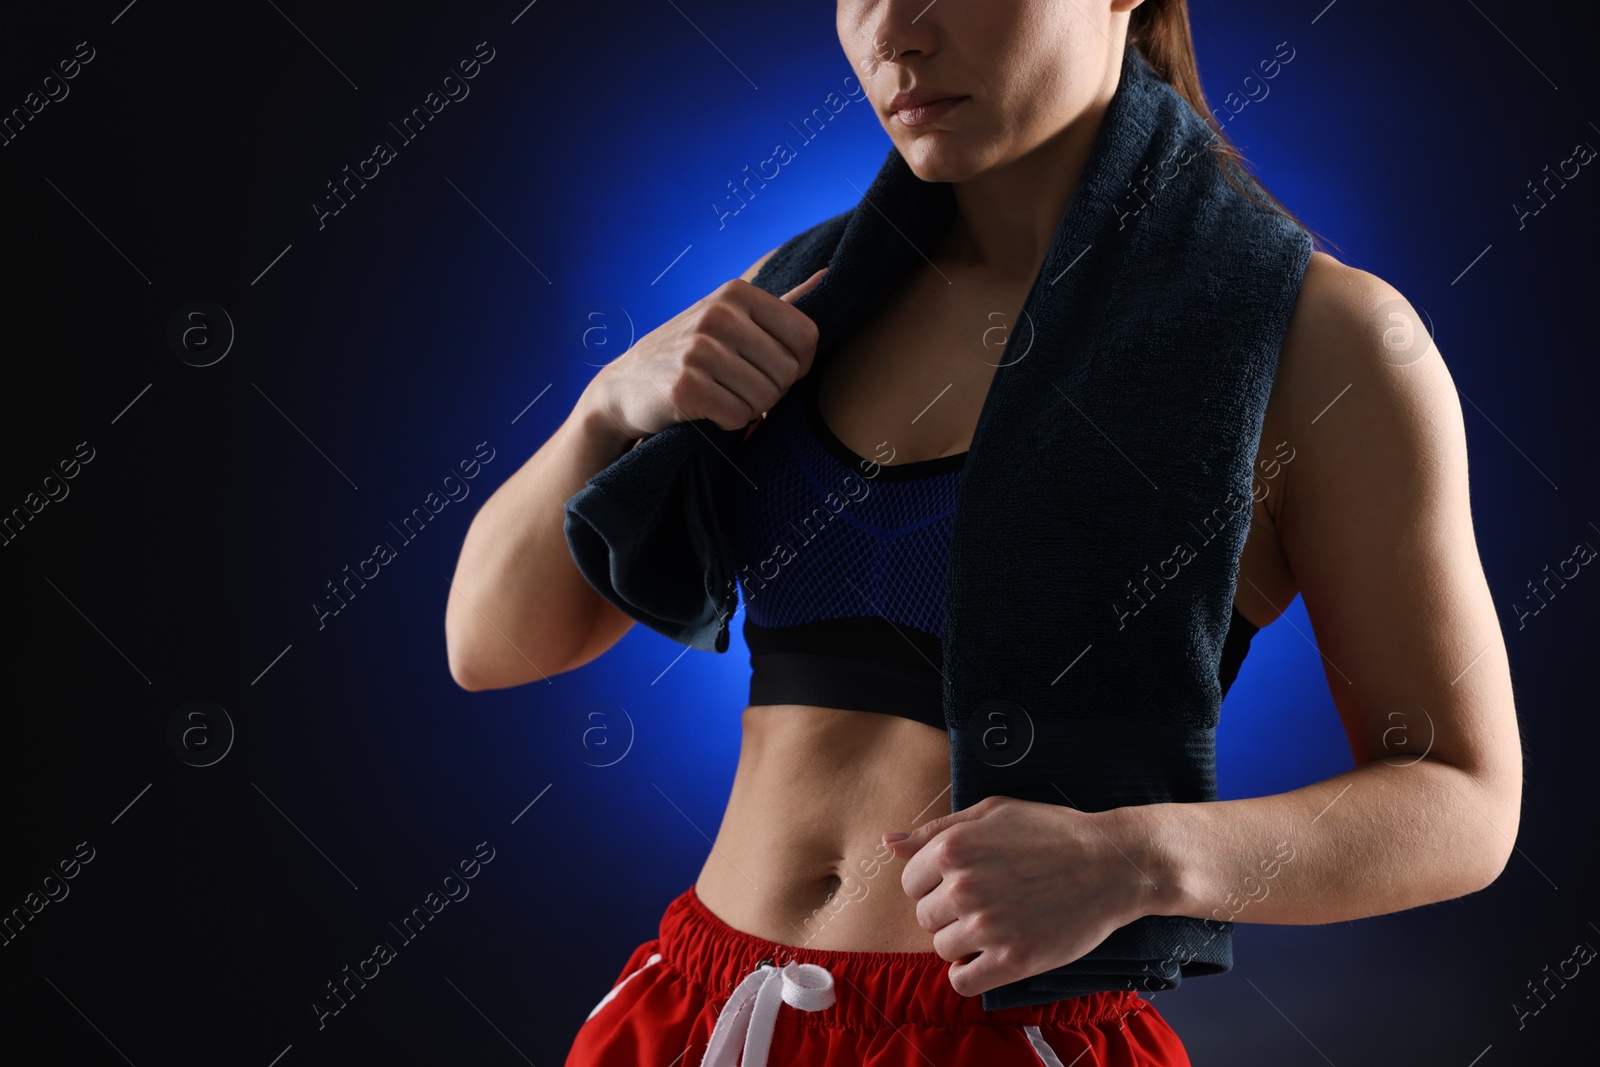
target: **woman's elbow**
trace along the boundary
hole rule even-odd
[[[458,686],[469,692],[509,688],[552,677],[575,666],[568,657],[541,645],[538,653],[528,646],[536,643],[523,636],[515,642],[485,619],[446,613],[446,651],[450,675]]]
[[[481,665],[476,654],[477,646],[471,635],[464,634],[462,625],[447,614],[446,625],[446,650],[449,673],[456,684],[466,691],[477,691],[492,687],[485,684],[481,674]]]
[[[468,692],[504,687],[507,683],[497,678],[494,657],[488,647],[489,640],[499,640],[494,631],[459,593],[452,591],[445,614],[445,645],[449,672],[456,684]]]

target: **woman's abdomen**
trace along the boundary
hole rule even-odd
[[[907,831],[950,812],[950,758],[946,731],[898,716],[795,705],[766,705],[745,709],[740,757],[727,809],[695,888],[713,914],[736,929],[784,944],[845,951],[933,951],[932,936],[917,925],[914,902],[900,887],[904,865],[880,841],[884,831]]]

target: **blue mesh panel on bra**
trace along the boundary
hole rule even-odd
[[[952,521],[965,453],[909,463],[875,465],[854,454],[829,430],[820,413],[814,379],[802,377],[743,441],[721,483],[719,498],[746,612],[743,630],[752,657],[751,704],[802,704],[896,715],[944,728],[941,675],[944,584]],[[1219,672],[1224,694],[1233,682],[1256,628],[1235,609]]]
[[[821,423],[809,375],[785,395],[746,441],[737,462],[749,481],[733,475],[730,535],[749,621],[768,629],[844,617],[879,617],[938,639],[942,634],[943,597],[950,533],[963,454],[918,463],[883,466],[850,461],[842,446]]]

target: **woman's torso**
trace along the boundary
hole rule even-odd
[[[950,743],[945,730],[897,715],[794,704],[748,706],[743,713],[740,757],[726,812],[695,888],[710,911],[735,928],[783,944],[847,951],[933,951],[932,936],[917,925],[914,901],[900,888],[901,865],[881,846],[881,833],[912,828],[950,812]],[[812,371],[816,381],[796,383],[795,390],[814,385],[826,429],[853,454],[896,465],[966,452],[1004,346],[1007,326],[1016,320],[1034,277],[998,278],[983,270],[944,259],[919,267]],[[1253,625],[1264,627],[1295,592],[1268,510],[1271,491],[1253,507],[1252,523],[1241,561],[1236,607]],[[1270,457],[1278,440],[1269,403],[1260,455]]]

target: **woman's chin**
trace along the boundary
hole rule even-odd
[[[957,182],[969,179],[984,170],[984,163],[970,151],[951,144],[940,133],[930,136],[924,135],[897,142],[896,147],[914,174],[924,182]]]

